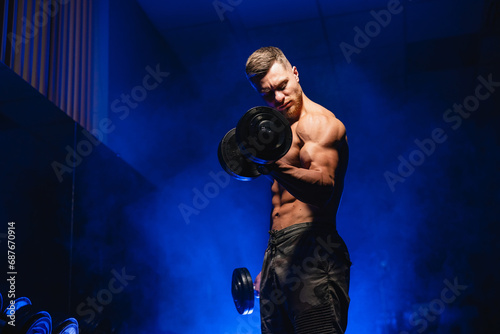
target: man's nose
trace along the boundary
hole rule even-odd
[[[275,93],[275,101],[277,104],[281,104],[284,100],[285,97],[283,93],[284,92],[278,91],[276,92]]]

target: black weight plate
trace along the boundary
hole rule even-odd
[[[251,314],[254,308],[254,294],[253,281],[250,273],[247,268],[237,268],[233,271],[232,280],[232,284],[231,291],[234,302],[237,310],[240,314],[244,315]]]
[[[218,157],[222,168],[229,174],[235,178],[242,181],[249,181],[261,175],[257,169],[257,165],[246,158],[239,149],[235,139],[235,128],[233,128],[225,135],[219,144],[218,151]]]
[[[29,334],[33,333],[42,334],[48,334],[52,333],[52,320],[50,314],[44,311],[40,311],[34,315],[31,315],[29,319],[24,323],[21,333],[25,333]]]
[[[293,135],[289,124],[285,117],[279,112],[273,108],[262,106],[258,106],[247,111],[239,121],[236,128],[236,141],[243,155],[253,162],[260,164],[267,164],[277,161],[287,153],[291,146]]]

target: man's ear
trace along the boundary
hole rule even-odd
[[[299,74],[297,69],[296,66],[293,66],[292,69],[294,76],[295,77],[297,82],[299,82]]]

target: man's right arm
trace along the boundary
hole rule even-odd
[[[256,277],[254,281],[254,289],[256,293],[255,294],[256,297],[260,297],[260,291],[261,275],[261,271]]]

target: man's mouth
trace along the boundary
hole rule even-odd
[[[280,106],[277,108],[279,111],[283,111],[289,108],[290,104],[290,102],[285,103],[284,105]]]

